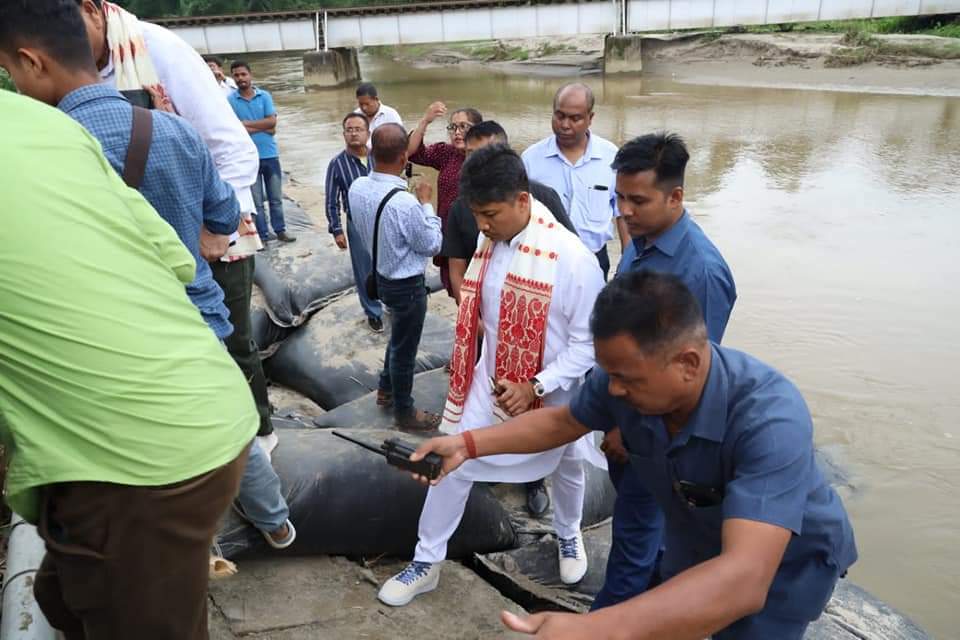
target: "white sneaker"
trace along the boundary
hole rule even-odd
[[[387,605],[397,607],[406,605],[419,595],[434,590],[438,585],[440,570],[440,563],[430,563],[413,561],[402,571],[390,579],[383,585],[378,594],[378,599]]]
[[[560,575],[562,583],[569,585],[575,584],[582,580],[588,569],[588,562],[581,533],[579,531],[574,538],[558,538],[558,548]]]
[[[275,431],[265,436],[257,436],[256,439],[261,448],[266,454],[268,458],[272,461],[272,453],[279,443],[279,439]]]

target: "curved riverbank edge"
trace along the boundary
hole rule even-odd
[[[643,36],[643,73],[637,77],[666,77],[678,82],[695,84],[939,96],[960,96],[960,39],[925,35],[875,35],[852,41],[848,34],[807,32],[743,33],[704,31]],[[367,48],[364,52],[417,67],[458,66],[479,66],[506,74],[549,76],[600,75],[603,69],[603,36],[579,36],[544,39],[540,38],[466,43]]]

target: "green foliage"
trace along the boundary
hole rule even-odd
[[[0,90],[4,90],[15,91],[16,89],[12,81],[7,73],[4,69],[0,68]]]
[[[795,23],[791,25],[767,25],[749,28],[752,31],[771,31],[773,26],[780,31],[806,31],[836,33],[889,34],[921,34],[960,38],[960,14],[942,14],[930,16],[912,16],[840,21],[827,21],[807,23]]]

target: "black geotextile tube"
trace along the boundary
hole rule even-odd
[[[327,411],[360,397],[377,388],[390,328],[389,316],[384,316],[384,333],[377,335],[367,328],[367,320],[355,296],[351,295],[334,302],[315,314],[306,325],[300,327],[281,344],[274,355],[264,362],[265,371],[271,380],[305,395]],[[453,322],[428,312],[425,320],[415,364],[415,373],[445,367],[453,350]]]
[[[273,454],[273,465],[281,479],[284,495],[290,507],[290,517],[297,529],[297,540],[285,553],[296,555],[322,554],[372,557],[381,554],[410,558],[417,540],[417,524],[427,490],[406,473],[386,464],[383,457],[334,436],[330,430],[285,428],[278,424],[279,445]],[[460,527],[450,542],[450,558],[464,557],[473,552],[489,552],[511,548],[516,545],[516,536],[508,511],[486,485],[474,484]],[[268,548],[260,534],[231,511],[224,523],[217,540],[222,554],[229,558],[256,553],[279,553]],[[350,435],[378,444],[388,437],[400,437],[410,442],[417,442],[416,438],[391,431],[347,430]]]

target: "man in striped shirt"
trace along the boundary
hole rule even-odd
[[[371,256],[361,241],[351,216],[348,195],[350,187],[357,178],[368,175],[368,140],[370,135],[368,118],[363,113],[351,113],[346,116],[342,123],[346,149],[329,161],[326,177],[326,213],[330,231],[338,247],[343,250],[349,249],[356,287],[360,302],[368,319],[368,325],[375,333],[383,332],[382,307],[379,301],[369,299],[366,293],[365,281],[371,269]],[[341,209],[346,213],[346,231],[341,224]]]

